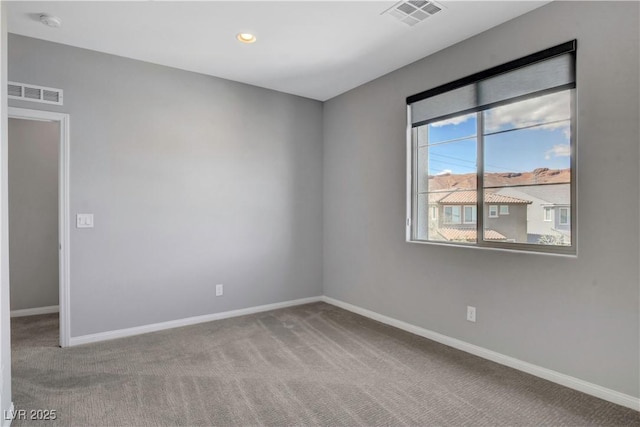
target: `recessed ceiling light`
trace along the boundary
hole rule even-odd
[[[240,42],[250,44],[250,43],[254,43],[256,41],[256,37],[252,34],[248,33],[238,33],[236,37]]]
[[[62,25],[62,21],[59,17],[47,14],[41,14],[40,17],[40,22],[45,25],[50,26],[48,27],[58,28]]]

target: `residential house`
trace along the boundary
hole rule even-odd
[[[571,236],[571,214],[570,184],[533,185],[529,186],[507,187],[499,190],[496,194],[512,197],[527,199],[531,201],[527,208],[526,222],[527,236],[527,242],[535,244],[542,242],[562,244],[570,244]]]
[[[470,242],[477,241],[477,190],[455,190],[430,193],[429,222],[429,235],[432,240],[441,240],[457,242]],[[484,228],[483,239],[494,241],[527,242],[527,209],[532,202],[525,198],[513,197],[496,193],[486,193],[485,197],[483,222]]]

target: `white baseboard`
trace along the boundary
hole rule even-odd
[[[51,306],[33,308],[25,309],[14,310],[10,312],[11,317],[20,317],[36,315],[55,313],[59,313],[59,305]]]
[[[530,374],[567,387],[640,412],[640,399],[620,392],[542,367],[471,344],[430,330],[401,321],[348,303],[333,298],[322,296],[322,301],[380,322],[432,340],[440,343],[492,361]]]
[[[202,323],[267,311],[305,304],[322,301],[322,297],[318,296],[258,306],[199,316],[141,326],[74,337],[71,337],[69,345],[73,346],[132,336],[152,332]]]
[[[2,427],[10,427],[11,424],[14,417],[15,411],[14,404],[12,401],[9,409],[4,411],[2,418]]]

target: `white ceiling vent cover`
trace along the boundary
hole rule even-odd
[[[8,98],[13,99],[59,105],[63,105],[63,90],[59,89],[13,82],[8,82]]]
[[[413,26],[433,15],[434,15],[442,11],[443,7],[440,5],[432,1],[422,0],[405,0],[397,3],[393,6],[383,12],[383,14],[387,13],[409,26]]]

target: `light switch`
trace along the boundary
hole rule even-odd
[[[79,228],[93,228],[94,226],[94,221],[93,214],[77,214],[76,227]]]

